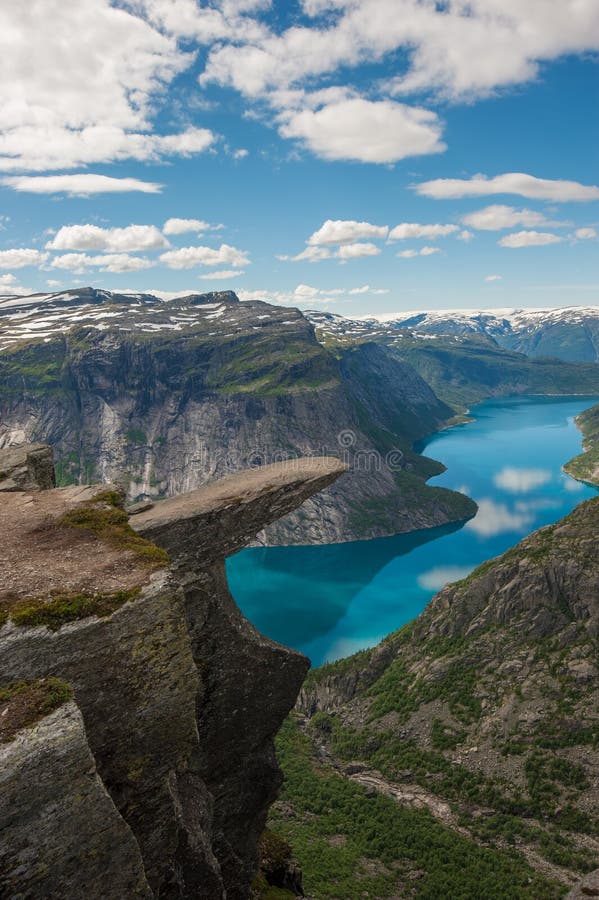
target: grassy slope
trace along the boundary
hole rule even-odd
[[[591,394],[599,392],[599,366],[593,363],[571,363],[553,359],[531,359],[521,354],[503,349],[486,340],[444,337],[431,340],[400,338],[393,342],[393,350],[414,367],[440,398],[459,412],[488,397],[515,394]]]

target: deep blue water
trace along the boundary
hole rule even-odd
[[[560,466],[581,450],[581,436],[573,422],[574,416],[598,401],[593,397],[547,398],[523,397],[484,402],[473,409],[474,422],[439,433],[426,442],[426,454],[445,463],[448,470],[428,483],[464,491],[479,503],[479,514],[463,526],[446,526],[388,538],[325,546],[246,549],[228,560],[227,568],[231,590],[244,614],[267,636],[305,652],[316,665],[342,657],[375,643],[420,613],[431,597],[446,583],[463,577],[484,560],[497,556],[533,530],[557,520],[597,492],[562,472]]]

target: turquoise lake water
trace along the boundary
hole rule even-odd
[[[257,548],[243,551],[226,561],[231,591],[244,614],[267,636],[305,652],[315,665],[342,657],[374,644],[419,614],[432,596],[448,582],[461,579],[480,563],[505,551],[527,534],[564,516],[579,503],[597,494],[594,488],[576,481],[561,471],[562,464],[581,451],[581,437],[572,418],[598,401],[595,397],[543,398],[519,397],[481,403],[470,412],[476,421],[436,434],[419,448],[445,464],[448,470],[428,483],[463,491],[479,503],[478,515],[464,525],[435,528],[387,538],[325,546]]]

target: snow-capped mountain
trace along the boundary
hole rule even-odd
[[[413,311],[386,314],[360,319],[347,319],[338,315],[317,311],[309,311],[306,315],[323,334],[352,338],[391,336],[394,331],[418,336],[453,335],[459,336],[480,335],[490,338],[502,347],[524,353],[531,357],[553,357],[571,361],[599,362],[599,306],[536,309],[512,308],[479,311],[470,309],[427,311]]]

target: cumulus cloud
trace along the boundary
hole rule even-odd
[[[153,118],[157,110],[157,103],[175,77],[191,65],[196,54],[182,50],[173,36],[163,33],[140,15],[106,0],[80,0],[76,3],[65,3],[60,0],[36,0],[29,4],[5,3],[0,6],[0,171],[66,169],[98,162],[107,163],[124,159],[155,160],[174,155],[188,155],[204,152],[217,138],[209,129],[190,127],[183,132],[165,135],[153,132]],[[56,47],[68,47],[68,51],[56,56]]]
[[[89,126],[77,131],[61,127],[46,127],[41,134],[38,125],[13,129],[0,135],[0,171],[25,170],[40,171],[81,167],[91,164],[108,163],[131,159],[142,161],[158,161],[173,155],[186,157],[206,151],[216,140],[216,136],[207,129],[192,127],[178,134],[162,135],[149,133],[131,132],[112,126]]]
[[[389,234],[389,241],[423,238],[432,240],[452,234],[460,230],[458,225],[450,224],[433,224],[401,223],[393,228]]]
[[[24,248],[18,249],[11,249],[0,251],[0,269],[18,269],[33,265],[40,265],[44,263],[48,257],[49,253],[40,252],[38,249]]]
[[[398,252],[396,257],[408,259],[419,256],[428,256],[441,252],[438,247],[426,246],[417,250],[411,249]]]
[[[543,246],[560,242],[564,239],[557,235],[548,232],[526,231],[521,231],[506,236],[498,241],[499,246],[510,248],[518,248],[534,246]]]
[[[599,186],[585,185],[575,181],[542,179],[525,173],[508,173],[492,177],[476,175],[469,179],[436,179],[413,186],[418,194],[436,199],[454,199],[499,194],[516,194],[530,199],[549,200],[555,202],[578,201],[587,201],[599,199]]]
[[[56,250],[97,250],[121,252],[162,249],[170,245],[157,227],[150,225],[132,225],[120,228],[104,228],[90,224],[79,225],[62,226],[51,240],[47,242],[46,248]]]
[[[220,270],[198,276],[200,278],[206,280],[226,280],[239,277],[245,274],[243,270],[228,269],[224,270]]]
[[[59,193],[74,196],[88,196],[93,194],[106,193],[140,192],[145,193],[160,193],[163,186],[157,183],[147,182],[133,178],[118,178],[90,173],[79,173],[70,175],[28,176],[8,176],[1,179],[1,183],[17,191],[41,194],[54,194]]]
[[[527,493],[550,482],[552,478],[551,472],[544,469],[534,468],[526,469],[528,468],[505,467],[493,477],[494,484],[498,487],[511,493]]]
[[[316,246],[307,246],[304,250],[294,256],[280,255],[277,258],[283,261],[307,261],[312,263],[331,258],[332,254],[330,249],[326,247]]]
[[[217,249],[206,246],[191,246],[165,252],[159,258],[162,263],[173,269],[188,269],[199,265],[208,266],[231,266],[235,268],[240,268],[251,263],[246,252],[224,243]]]
[[[54,257],[50,264],[52,268],[66,269],[76,273],[81,273],[90,268],[97,267],[100,271],[114,273],[138,271],[152,267],[156,263],[144,257],[137,257],[122,253],[118,254],[108,254],[92,256],[82,253],[69,253]]]
[[[381,249],[375,245],[369,242],[357,242],[359,243],[345,244],[339,247],[335,253],[335,257],[343,261],[379,255],[381,253]]]
[[[488,94],[498,87],[520,83],[536,77],[539,61],[555,59],[564,54],[599,48],[599,16],[595,0],[563,0],[559,3],[524,3],[520,0],[472,0],[468,3],[424,3],[412,0],[306,0],[302,4],[307,15],[323,17],[304,27],[295,23],[279,35],[267,28],[253,39],[234,43],[220,42],[212,48],[202,79],[233,87],[249,97],[260,97],[331,73],[343,66],[355,66],[365,62],[377,62],[399,50],[405,51],[400,57],[403,62],[407,55],[407,71],[387,80],[386,90],[399,95],[433,88],[451,98]]]
[[[319,157],[329,160],[352,160],[367,163],[392,163],[407,157],[441,152],[447,148],[441,140],[442,126],[436,114],[426,109],[409,106],[389,100],[373,101],[357,97],[350,97],[326,103],[317,109],[308,108],[287,111],[281,115],[280,133],[283,137],[296,139]]]
[[[575,237],[580,240],[584,240],[593,239],[597,237],[597,232],[595,228],[591,227],[582,227],[575,230]]]
[[[365,285],[354,288],[321,288],[306,284],[300,283],[291,291],[269,291],[262,289],[237,291],[241,300],[261,300],[287,306],[296,306],[307,309],[323,305],[327,306],[338,302],[341,296],[349,297],[357,294],[366,295],[375,295],[388,293],[388,289],[378,289]]]
[[[485,277],[485,282],[496,282],[502,280],[503,276],[499,274],[492,274]]]
[[[169,235],[176,235],[189,232],[199,233],[210,229],[210,224],[202,220],[195,219],[169,218],[164,224],[163,229],[163,233]]]
[[[389,230],[387,226],[379,226],[364,221],[360,222],[353,220],[329,220],[324,221],[322,226],[309,237],[307,243],[312,246],[327,245],[335,245],[355,242],[359,240],[367,239],[386,238]]]
[[[463,223],[478,230],[499,230],[511,228],[521,225],[528,228],[538,226],[558,226],[562,223],[549,221],[542,213],[527,209],[518,209],[505,205],[498,204],[488,206],[478,211],[468,214],[461,219]]]

